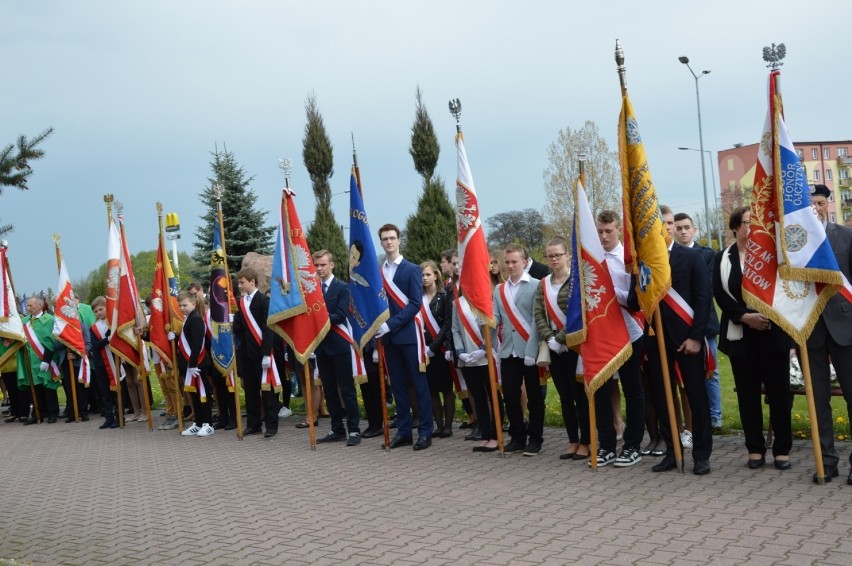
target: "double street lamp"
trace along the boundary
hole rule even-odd
[[[712,233],[710,228],[708,196],[707,191],[704,154],[702,125],[701,116],[699,88],[698,81],[701,77],[710,73],[710,70],[703,70],[700,74],[696,74],[690,66],[688,57],[684,56],[680,56],[678,60],[687,67],[694,78],[696,94],[698,121],[700,147],[703,189],[705,212],[705,226],[709,245]]]

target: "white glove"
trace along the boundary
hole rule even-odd
[[[524,365],[528,367],[531,367],[536,365],[536,363],[535,359],[529,356],[525,356],[524,359]]]
[[[480,349],[473,352],[469,355],[469,363],[473,364],[478,362],[484,358],[486,354],[485,350]]]
[[[372,356],[372,360],[374,364],[378,364],[379,359],[379,355],[377,350],[373,350]]]
[[[44,372],[48,371],[49,367],[50,367],[48,363],[43,361],[42,361],[39,366],[39,370],[40,372]]]
[[[555,337],[550,337],[547,341],[548,346],[550,350],[556,353],[560,353],[561,349],[561,345],[555,340]]]
[[[562,344],[559,344],[560,349],[559,350],[557,353],[565,353],[569,351],[569,349],[566,345]]]
[[[285,362],[287,362],[289,361],[289,357],[288,352],[285,352],[284,357]]]
[[[432,351],[431,347],[427,347],[426,349],[426,353],[429,358],[431,358],[435,356],[435,352]]]
[[[269,369],[271,366],[271,357],[269,356],[263,356],[262,361],[262,368],[265,369]]]
[[[170,341],[174,341],[176,336],[174,332],[169,332],[167,336],[167,339]]]
[[[444,355],[445,360],[448,362],[452,362],[453,360],[453,355],[451,351],[449,350],[447,350]]]
[[[229,316],[229,322],[232,323],[234,322],[235,316],[233,313],[230,313]]]
[[[387,323],[383,323],[379,329],[376,334],[376,338],[380,338],[391,331],[389,329]]]
[[[461,361],[466,364],[471,362],[470,361],[471,355],[466,353],[460,353],[458,357],[460,361]]]
[[[192,378],[198,377],[201,374],[200,369],[196,368],[187,368],[186,375],[186,380],[191,382]]]
[[[315,353],[311,353],[309,357],[310,360],[315,360],[316,358],[316,357]]]

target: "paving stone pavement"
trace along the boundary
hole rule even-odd
[[[432,448],[416,453],[409,447],[383,452],[380,438],[365,440],[357,448],[334,442],[310,451],[306,431],[294,429],[298,417],[282,420],[278,436],[270,441],[252,435],[241,442],[222,430],[208,438],[182,438],[177,431],[148,431],[143,423],[129,423],[125,430],[98,431],[99,422],[26,426],[15,423],[0,425],[0,473],[6,480],[0,495],[0,556],[38,565],[60,564],[211,565],[285,564],[289,565],[594,564],[852,564],[852,486],[846,486],[848,443],[841,443],[841,476],[825,486],[813,485],[811,444],[795,441],[792,470],[747,470],[742,439],[736,436],[714,437],[711,475],[693,477],[687,450],[687,473],[651,473],[652,457],[626,470],[607,466],[594,472],[583,462],[558,460],[565,443],[563,430],[546,429],[543,453],[536,457],[474,453],[459,431],[451,439],[436,439]],[[319,436],[328,430],[328,420],[320,420]]]

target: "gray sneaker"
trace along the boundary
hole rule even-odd
[[[178,428],[178,419],[174,416],[169,416],[163,424],[158,427],[158,430],[172,430]]]

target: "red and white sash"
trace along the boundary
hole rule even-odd
[[[206,390],[205,386],[200,374],[195,376],[187,371],[184,380],[184,392],[196,392],[199,394],[201,402],[204,403],[207,401]]]
[[[258,346],[261,346],[263,341],[261,328],[253,316],[250,310],[250,302],[247,295],[242,298],[242,313],[247,326],[251,334]]]
[[[264,370],[261,377],[261,390],[266,391],[273,391],[279,394],[282,390],[282,384],[277,366],[274,359],[270,357],[270,367]]]
[[[108,348],[106,347],[101,349],[100,354],[103,360],[109,383],[109,389],[114,392],[117,388],[117,374],[114,357],[108,353]],[[106,339],[106,330],[108,327],[105,320],[100,320],[91,326],[91,331],[98,340],[102,340]],[[124,376],[123,366],[122,371],[121,378],[125,377]],[[102,330],[99,325],[104,325]]]
[[[351,326],[347,318],[346,324],[337,324],[332,326],[331,329],[345,340],[350,345],[350,353],[353,375],[356,384],[365,383],[367,377],[366,368],[362,357],[356,346],[353,338]]]
[[[466,298],[463,296],[456,300],[457,308],[459,315],[459,319],[464,330],[469,339],[481,350],[484,346],[484,339],[481,330],[480,325],[470,307],[469,303]]]
[[[428,296],[424,294],[421,302],[420,315],[424,322],[425,328],[429,333],[432,339],[436,338],[440,332],[440,326],[430,308],[430,300]]]
[[[425,371],[428,361],[425,352],[425,339],[423,335],[423,320],[419,311],[414,317],[414,321],[416,333],[416,342],[419,367],[420,371]],[[409,303],[409,299],[399,288],[393,281],[386,278],[382,269],[382,274],[383,286],[386,292],[387,296],[393,300],[402,311]]]
[[[179,351],[186,362],[191,366],[196,366],[200,364],[201,360],[203,360],[206,354],[206,336],[202,338],[202,346],[196,360],[190,360],[191,351],[191,347],[186,336],[186,326],[185,324],[180,334],[179,347]]]
[[[550,291],[551,287],[551,279],[552,275],[547,275],[542,281],[542,294],[548,319],[554,331],[559,331],[564,329],[566,324],[566,316],[565,312],[559,309],[557,301],[558,299],[558,289],[556,294],[552,295]]]
[[[46,349],[41,343],[32,325],[32,321],[30,320],[22,326],[28,342],[31,347],[38,355],[39,360],[45,361],[44,360]],[[50,373],[54,381],[61,379],[61,371],[57,364],[52,359],[49,363],[50,367]]]
[[[525,341],[529,341],[531,334],[531,329],[529,324],[521,313],[514,301],[510,300],[507,294],[506,287],[506,283],[499,284],[499,294],[501,302],[514,329],[521,337]]]
[[[674,288],[669,288],[663,300],[681,320],[691,327],[694,320],[694,311],[692,308]],[[710,351],[709,345],[704,337],[704,358],[705,372],[712,374],[716,368],[716,363]],[[676,371],[679,375],[680,371],[676,366]],[[680,381],[682,382],[682,378],[678,375]]]

